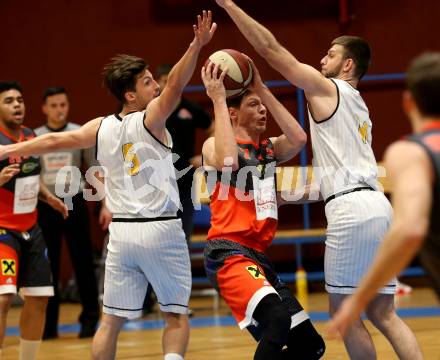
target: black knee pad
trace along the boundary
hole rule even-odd
[[[254,312],[253,317],[258,323],[262,331],[262,338],[274,343],[283,345],[287,343],[288,336],[291,322],[291,317],[286,309],[282,304],[281,299],[275,294],[269,294],[261,300]]]
[[[300,360],[315,360],[319,359],[323,356],[326,347],[323,339],[313,326],[310,320],[306,320],[290,330],[288,337],[286,353],[288,353],[289,357]]]

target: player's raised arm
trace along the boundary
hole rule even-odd
[[[242,33],[260,55],[265,58],[272,67],[279,72],[290,82],[294,85],[303,89],[310,94],[325,96],[331,96],[336,94],[335,86],[317,70],[311,66],[300,62],[285,48],[281,45],[270,31],[247,14],[231,0],[215,0],[219,5],[224,8]]]
[[[211,62],[206,67],[202,67],[201,73],[202,79],[208,95],[211,99],[213,104],[215,121],[214,136],[210,138],[204,143],[202,151],[205,165],[209,165],[214,167],[219,170],[226,166],[230,166],[235,171],[238,167],[238,153],[226,100],[226,91],[223,82],[225,76],[227,72],[227,67],[220,74],[219,67]]]
[[[88,148],[94,146],[96,143],[96,134],[102,121],[102,117],[90,121],[77,130],[72,131],[49,133],[35,138],[31,140],[14,144],[4,146],[0,146],[0,159],[10,156],[20,155],[21,156],[37,155],[56,151],[64,149],[73,149]]]
[[[163,138],[163,132],[165,128],[165,122],[169,116],[178,104],[184,88],[192,77],[198,58],[201,48],[210,41],[216,29],[217,25],[212,22],[212,13],[209,11],[203,11],[202,15],[197,15],[197,25],[193,25],[194,34],[194,38],[186,52],[176,65],[172,68],[168,78],[167,83],[160,96],[153,100],[147,107],[147,113],[145,121],[145,125],[153,134],[159,138]]]
[[[250,58],[253,70],[253,80],[250,88],[257,93],[281,129],[283,133],[281,136],[271,138],[274,148],[275,155],[278,163],[281,163],[289,160],[297,154],[303,147],[306,144],[307,136],[305,132],[294,117],[275,97],[263,82],[261,78],[258,70]]]

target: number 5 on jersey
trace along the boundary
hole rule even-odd
[[[139,172],[140,163],[138,158],[137,156],[132,149],[133,145],[132,143],[127,143],[122,146],[122,151],[125,164],[127,168],[128,175],[133,176],[137,175]]]

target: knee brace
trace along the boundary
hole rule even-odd
[[[287,310],[283,305],[277,294],[269,294],[261,300],[254,312],[253,317],[260,325],[262,333],[262,338],[276,344],[285,345],[287,341],[289,333],[291,321],[291,318]]]
[[[289,354],[289,358],[294,358],[300,360],[316,360],[321,358],[325,351],[325,342],[313,326],[310,320],[306,320],[290,330],[287,343],[287,349],[284,350],[286,354]]]

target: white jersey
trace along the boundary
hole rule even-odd
[[[362,186],[370,186],[374,189],[378,189],[377,176],[377,163],[371,146],[372,138],[372,123],[370,119],[368,109],[359,92],[347,82],[339,79],[330,79],[337,85],[338,101],[336,110],[326,121],[316,123],[309,110],[311,136],[313,152],[313,163],[315,175],[315,179],[320,181],[320,187],[324,200],[334,194]]]
[[[125,217],[132,218],[152,218],[168,216],[175,216],[180,204],[175,173],[172,156],[172,138],[167,130],[167,144],[164,144],[154,137],[144,125],[145,111],[130,113],[122,119],[117,115],[112,115],[103,119],[98,131],[96,149],[97,159],[106,170],[105,184],[106,190],[106,205],[115,218]]]

